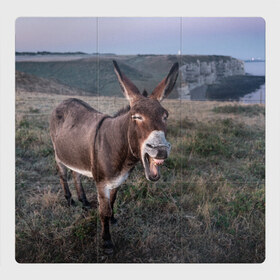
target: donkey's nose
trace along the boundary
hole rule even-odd
[[[168,152],[171,148],[171,144],[168,142],[166,140],[164,144],[153,145],[148,143],[145,145],[149,148],[154,149],[166,149]]]
[[[163,145],[159,145],[156,149],[157,149],[157,153],[156,158],[159,159],[166,159],[168,156],[171,148],[171,144],[170,143],[166,141]]]
[[[157,159],[165,159],[169,156],[168,155],[167,149],[163,149],[161,148],[157,150],[156,160]]]

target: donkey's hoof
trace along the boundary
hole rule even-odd
[[[104,254],[108,255],[112,255],[114,252],[114,246],[111,240],[106,240],[105,242],[104,240],[103,246]]]
[[[76,202],[71,198],[69,199],[67,199],[67,201],[68,207],[75,206],[76,206]]]
[[[111,218],[110,220],[112,225],[116,226],[118,224],[118,220],[116,218],[112,217]]]
[[[88,210],[92,208],[92,207],[88,200],[83,200],[85,201],[82,201],[83,206],[81,207],[85,210]]]

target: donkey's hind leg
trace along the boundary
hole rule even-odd
[[[60,161],[56,160],[57,164],[57,166],[60,178],[60,182],[62,187],[63,188],[65,197],[68,203],[68,206],[75,205],[75,201],[72,199],[72,195],[69,188],[67,180],[67,169]]]
[[[86,197],[86,195],[83,188],[81,181],[81,175],[78,173],[74,171],[72,171],[73,178],[79,201],[81,201],[83,205],[84,208],[90,208],[90,204]]]

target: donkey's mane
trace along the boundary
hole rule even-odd
[[[128,106],[122,108],[113,115],[114,118],[125,114],[126,113],[130,110],[130,105],[126,105]]]

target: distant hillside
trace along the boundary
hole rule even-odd
[[[68,61],[52,61],[40,62],[34,61],[16,62],[16,70],[42,78],[49,79],[54,79],[62,83],[79,89],[94,94],[98,92],[100,95],[115,96],[122,96],[122,94],[115,73],[114,73],[112,60],[116,59],[122,71],[142,90],[145,88],[150,91],[166,76],[174,60],[171,61],[167,56],[162,57],[154,56],[107,56],[101,57],[94,56]]]
[[[94,55],[83,58],[78,57],[76,60],[54,61],[37,61],[34,57],[32,61],[16,62],[16,70],[42,78],[49,79],[54,79],[62,84],[88,92],[91,94],[97,94],[108,96],[122,96],[113,68],[112,60],[116,59],[122,71],[138,86],[141,91],[145,89],[151,92],[154,88],[167,74],[173,63],[179,61],[182,65],[189,64],[197,64],[198,61],[206,63],[215,62],[220,62],[225,63],[233,58],[225,56],[187,56],[165,55],[135,55],[119,56],[106,54],[108,55],[98,56]],[[176,87],[171,97],[176,98],[179,96]]]
[[[55,52],[43,51],[40,51],[36,52],[15,52],[16,56],[22,56],[20,55],[30,56],[47,55],[85,55],[88,53],[80,52]]]
[[[43,56],[48,56],[61,55],[63,56],[68,55],[72,56],[73,55],[96,55],[103,56],[112,55],[116,55],[113,53],[93,53],[91,54],[83,52],[78,51],[76,52],[51,52],[47,51],[29,52],[17,52],[17,51],[15,52],[16,56]]]
[[[207,98],[213,99],[238,98],[248,93],[248,90],[254,87],[258,87],[260,82],[265,79],[256,79],[245,77],[244,62],[229,56],[207,55],[126,55],[102,54],[104,55],[90,54],[59,55],[47,54],[41,55],[37,55],[25,56],[25,61],[16,60],[16,70],[30,75],[34,78],[25,81],[24,87],[33,89],[40,87],[42,92],[46,92],[49,89],[55,92],[68,94],[68,92],[80,92],[83,95],[123,96],[113,69],[113,65],[112,60],[116,60],[123,72],[133,81],[141,92],[144,88],[150,93],[154,88],[168,73],[173,63],[180,62],[180,73],[179,78],[170,98],[178,98],[200,100]],[[233,90],[226,85],[233,86],[233,80],[226,78],[238,76],[239,89],[238,92],[234,91],[234,96],[230,96]],[[23,82],[21,81],[17,87],[23,87]],[[47,82],[49,86],[39,86]],[[35,77],[39,78],[44,80],[35,80]],[[217,95],[214,91],[220,92]],[[250,86],[247,85],[249,80]],[[57,85],[58,89],[54,89]]]
[[[89,95],[90,93],[71,87],[49,79],[40,78],[36,76],[16,71],[16,90],[28,92],[49,93],[59,94],[74,95]]]

